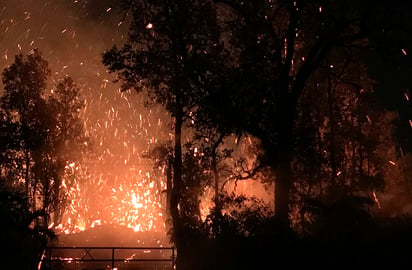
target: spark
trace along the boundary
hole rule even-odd
[[[31,13],[29,12],[24,12],[24,13],[26,16],[24,20],[29,20],[31,15]]]
[[[122,33],[118,27],[126,22],[115,17],[109,27],[101,27],[100,22],[92,29],[78,23],[80,16],[66,16],[73,13],[72,9],[43,18],[42,23],[34,23],[39,14],[37,9],[25,11],[19,20],[13,19],[10,14],[2,13],[0,20],[2,44],[12,49],[3,49],[0,64],[6,65],[11,53],[26,50],[28,45],[41,47],[46,43],[44,55],[54,75],[63,76],[71,71],[85,99],[85,106],[80,112],[85,129],[84,133],[93,143],[85,141],[81,144],[92,147],[91,157],[85,156],[84,160],[69,161],[66,165],[60,188],[69,203],[63,211],[62,221],[58,224],[50,222],[49,227],[68,234],[86,230],[104,224],[122,224],[136,231],[165,231],[165,220],[163,212],[165,196],[161,191],[166,189],[165,179],[147,171],[152,171],[153,164],[141,161],[140,154],[157,142],[167,140],[169,136],[168,121],[160,117],[160,111],[146,110],[143,105],[144,99],[127,93],[117,94],[117,86],[111,83],[112,77],[101,64],[100,53],[111,46],[102,44],[91,37],[105,33],[114,44],[126,36],[126,28]],[[49,1],[47,6],[42,5],[42,14],[61,11]],[[101,13],[115,16],[113,8],[105,6]],[[29,27],[22,28],[14,26],[20,26],[24,19]],[[144,25],[149,30],[155,26],[151,23]],[[49,87],[49,94],[55,94],[55,89]],[[72,3],[82,3],[82,1],[73,0]],[[14,37],[23,37],[23,41]],[[49,40],[54,42],[46,45]],[[33,38],[35,32],[37,37]]]
[[[390,160],[389,163],[394,166],[397,164],[393,161],[391,160]]]
[[[376,194],[374,190],[372,193],[375,201],[379,209],[381,209],[381,206]]]

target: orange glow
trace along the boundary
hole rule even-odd
[[[110,96],[105,96],[101,91],[96,98],[91,96],[86,100],[83,115],[86,136],[90,137],[92,141],[83,145],[89,146],[92,153],[90,157],[86,151],[84,160],[74,161],[67,164],[60,188],[64,195],[64,210],[61,223],[49,225],[66,234],[77,233],[100,225],[109,224],[125,226],[137,232],[149,231],[154,232],[165,232],[165,217],[164,213],[166,206],[166,182],[164,178],[164,168],[153,169],[154,163],[148,159],[144,159],[140,156],[146,152],[157,142],[169,137],[169,130],[165,129],[163,124],[171,119],[152,108],[148,109],[144,108],[142,98],[131,93],[115,93]],[[109,87],[110,82],[104,78],[103,82]]]
[[[100,177],[88,180],[92,183],[77,183],[77,185],[66,190],[71,202],[64,215],[63,222],[55,227],[66,233],[75,233],[104,224],[115,224],[125,226],[131,228],[135,231],[150,231],[157,232],[165,230],[163,214],[164,208],[162,190],[167,189],[162,180],[156,182],[152,180],[149,173],[144,174],[140,171],[134,171],[135,175],[129,175],[128,179],[121,180],[116,176],[112,187],[108,186],[109,182]]]

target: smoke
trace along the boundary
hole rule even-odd
[[[148,108],[144,106],[144,97],[135,93],[120,93],[116,84],[112,83],[113,77],[102,64],[102,53],[115,45],[121,46],[127,37],[129,23],[127,13],[119,7],[119,1],[115,0],[0,0],[0,69],[2,70],[14,62],[14,56],[19,53],[26,54],[36,48],[40,50],[52,69],[52,77],[47,91],[51,92],[57,81],[67,76],[71,76],[78,86],[85,101],[85,107],[82,113],[86,132],[92,138],[93,144],[91,157],[68,167],[71,183],[66,190],[69,194],[70,212],[66,214],[66,222],[83,230],[88,228],[96,220],[102,223],[116,222],[140,231],[160,229],[163,218],[161,214],[165,206],[162,200],[164,186],[160,176],[153,176],[152,165],[142,158],[142,153],[148,150],[151,145],[168,139],[171,131],[171,119],[161,107]],[[250,195],[265,196],[266,191],[253,186],[253,195],[246,181],[239,184],[239,191]],[[272,197],[265,197],[269,201]]]
[[[170,117],[158,107],[146,108],[142,96],[135,93],[119,93],[118,86],[112,82],[114,78],[102,64],[102,53],[115,45],[121,46],[126,37],[128,28],[128,16],[118,5],[118,0],[0,0],[0,69],[3,70],[14,62],[14,56],[21,53],[25,55],[37,47],[48,62],[52,73],[50,84],[46,92],[50,93],[57,81],[70,75],[80,89],[85,105],[82,115],[86,132],[92,139],[92,151],[90,158],[68,166],[71,184],[66,191],[71,193],[69,197],[71,212],[67,214],[66,221],[86,229],[96,218],[103,223],[114,221],[130,226],[135,229],[146,230],[154,227],[161,218],[155,214],[143,214],[143,209],[162,213],[161,196],[161,179],[156,179],[150,174],[152,164],[141,158],[141,154],[149,148],[151,144],[168,138]],[[137,207],[130,207],[133,198]],[[0,95],[3,90],[1,86]]]
[[[2,70],[14,61],[14,55],[19,53],[28,54],[33,48],[38,48],[49,63],[53,73],[53,80],[69,75],[86,88],[98,89],[103,80],[109,78],[105,68],[101,63],[101,53],[115,44],[121,44],[127,32],[127,23],[118,24],[125,19],[124,11],[114,5],[114,1],[59,0],[55,1],[26,0],[2,0],[0,7],[0,37],[1,41],[0,48],[1,57],[0,68]]]

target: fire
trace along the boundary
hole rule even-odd
[[[157,232],[165,230],[164,219],[164,195],[161,191],[166,189],[165,182],[161,179],[152,179],[150,173],[145,173],[132,167],[124,179],[120,179],[116,176],[114,181],[103,179],[101,175],[83,182],[78,182],[73,186],[66,190],[66,194],[70,202],[63,216],[63,222],[55,227],[65,233],[75,233],[104,224],[115,224],[125,226],[131,228],[135,231],[148,231]]]
[[[72,161],[67,164],[61,186],[64,210],[61,221],[57,224],[49,225],[66,234],[77,233],[104,224],[110,224],[124,226],[139,232],[165,232],[166,182],[164,175],[164,168],[154,168],[153,162],[140,156],[148,151],[156,142],[168,139],[170,130],[165,130],[163,123],[167,123],[168,119],[154,108],[148,109],[144,107],[142,98],[134,93],[114,92],[103,91],[97,88],[95,93],[87,93],[83,114],[85,131],[92,141],[84,144],[91,147],[93,153],[84,155],[83,159],[76,161]],[[104,83],[109,83],[105,78]]]

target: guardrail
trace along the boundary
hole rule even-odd
[[[83,270],[90,269],[96,270],[105,269],[124,269],[128,270],[135,269],[174,269],[175,265],[175,251],[174,247],[63,247],[59,246],[57,247],[48,247],[46,250],[42,269],[52,270],[69,269],[79,269]]]

